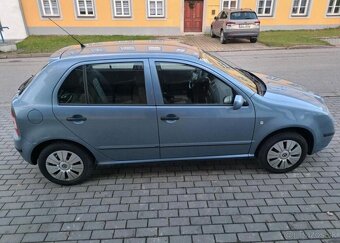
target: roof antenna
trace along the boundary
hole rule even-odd
[[[72,38],[79,43],[82,49],[85,48],[85,45],[82,43],[76,38],[63,28],[50,18],[47,18],[56,25],[65,32]]]

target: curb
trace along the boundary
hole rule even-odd
[[[15,53],[11,53],[9,54],[0,54],[0,59],[4,59],[25,58],[44,57],[48,57],[53,53],[37,53],[25,54]]]

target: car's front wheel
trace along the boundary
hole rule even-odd
[[[307,143],[305,138],[299,134],[291,132],[277,134],[270,138],[265,141],[261,146],[257,154],[258,159],[261,165],[266,169],[271,172],[278,173],[283,173],[288,172],[293,170],[301,164],[305,158],[307,153],[308,147]]]
[[[91,155],[87,151],[80,147],[70,143],[56,143],[48,146],[43,149],[40,154],[38,158],[38,165],[40,170],[45,177],[52,182],[62,185],[72,185],[77,184],[82,182],[90,176],[94,168],[94,163]]]
[[[210,36],[211,38],[215,38],[216,36],[213,31],[213,27],[211,27],[210,32]]]

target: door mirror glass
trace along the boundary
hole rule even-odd
[[[224,104],[231,105],[233,100],[233,96],[226,96],[225,98],[224,96],[223,102]]]
[[[236,95],[234,101],[233,105],[233,109],[236,110],[240,109],[243,105],[245,100],[244,99],[241,95]]]
[[[217,20],[218,19],[216,15],[214,18],[214,20]]]

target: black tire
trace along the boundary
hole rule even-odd
[[[225,44],[227,41],[223,32],[223,30],[221,30],[220,35],[220,42],[221,44]]]
[[[255,37],[251,37],[250,40],[251,43],[256,43],[257,42],[257,38]]]
[[[261,166],[265,169],[271,172],[278,173],[285,173],[293,170],[299,166],[304,160],[306,156],[308,149],[308,145],[305,138],[299,134],[292,132],[283,133],[277,134],[269,138],[263,143],[259,149],[257,154],[257,158]],[[280,156],[277,160],[273,158],[267,158],[271,155],[268,155],[270,151],[272,155],[276,149],[272,147],[280,142],[284,142],[285,140],[286,142],[282,144],[284,148],[286,146],[280,154]],[[296,147],[292,146],[292,152],[289,152],[290,149],[285,150],[289,145],[290,141],[294,142],[301,147],[296,146]],[[301,150],[300,156],[298,157],[294,153],[298,150],[299,151]],[[278,167],[283,167],[281,168],[274,167],[270,163],[275,164],[273,163],[278,163]],[[292,163],[294,160],[298,160],[296,162]],[[287,165],[286,169],[283,165]],[[286,155],[284,151],[288,152]]]
[[[79,146],[69,143],[60,143],[62,142],[49,145],[42,150],[37,160],[39,168],[42,174],[49,180],[54,183],[61,185],[73,185],[78,184],[82,182],[88,178],[92,174],[94,167],[94,161],[91,155],[85,150]],[[57,170],[55,176],[59,175],[62,176],[63,174],[63,179],[59,179],[54,177],[50,174],[49,170]],[[60,159],[57,153],[63,152],[63,151],[67,154],[65,159]],[[72,164],[69,168],[61,169],[63,161],[65,161],[64,165],[65,164]],[[47,160],[51,155],[53,159],[55,159],[52,163],[48,163]],[[66,163],[67,160],[73,158],[70,156],[74,156],[75,160],[67,161],[71,163]],[[70,178],[74,176],[74,179]]]
[[[213,38],[217,37],[216,36],[213,32],[213,28],[211,27],[210,33],[210,37]]]

